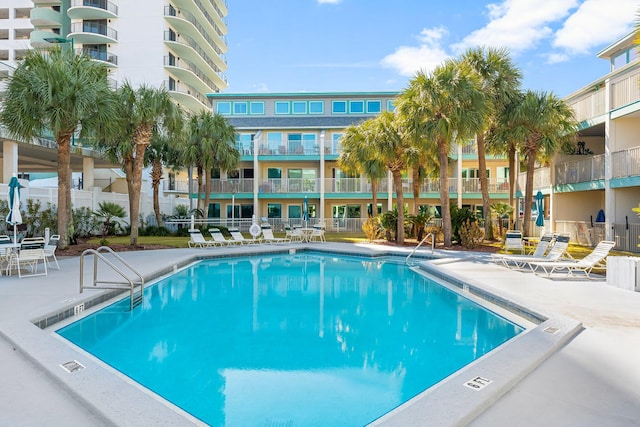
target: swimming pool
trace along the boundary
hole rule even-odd
[[[372,421],[521,332],[521,328],[395,262],[380,259],[301,253],[204,261],[168,277],[146,290],[144,306],[129,313],[127,301],[121,301],[57,331],[64,337],[210,425],[362,425]]]

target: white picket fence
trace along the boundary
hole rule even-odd
[[[95,211],[99,209],[99,204],[103,202],[110,202],[115,203],[123,207],[127,213],[127,217],[122,220],[130,224],[130,215],[128,195],[121,193],[103,192],[99,189],[92,191],[71,189],[71,201],[73,209],[84,207]],[[43,209],[47,208],[49,204],[57,205],[58,189],[52,188],[28,187],[28,181],[20,180],[22,187],[20,196],[21,200],[21,210],[26,210],[26,204],[28,199],[40,202]],[[186,198],[179,198],[172,195],[167,197],[160,197],[159,203],[161,213],[168,215],[173,215],[176,206],[181,205],[189,206],[189,200]],[[142,193],[141,197],[140,212],[144,219],[153,214],[153,198],[152,194]],[[0,184],[0,199],[7,200],[8,190],[8,184]]]

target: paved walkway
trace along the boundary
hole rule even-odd
[[[495,395],[492,404],[468,425],[475,426],[640,426],[640,294],[608,287],[603,280],[566,280],[541,278],[529,273],[514,272],[487,262],[483,254],[473,259],[447,252],[439,255],[457,258],[452,262],[430,261],[434,270],[464,279],[478,287],[513,302],[549,316],[559,315],[582,323],[585,329],[575,338],[550,357],[503,396]],[[65,343],[49,329],[42,330],[32,323],[64,307],[71,308],[100,291],[78,292],[79,264],[78,257],[60,261],[62,271],[51,270],[49,276],[28,278],[0,277],[0,426],[33,426],[50,425],[83,426],[199,425],[197,421],[169,405]],[[177,249],[126,253],[126,259],[147,276],[171,269],[200,254],[240,252],[242,248],[216,248],[207,250]],[[323,248],[351,253],[356,250],[387,252],[389,247],[327,243]],[[70,360],[79,360],[86,369],[70,374],[59,365]],[[431,425],[429,414],[424,414],[414,425]],[[256,251],[272,251],[274,246],[254,246]]]

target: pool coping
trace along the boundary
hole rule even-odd
[[[102,362],[62,340],[53,338],[54,333],[49,328],[56,323],[74,316],[73,308],[80,303],[97,305],[118,296],[122,291],[97,291],[85,297],[76,299],[31,319],[30,326],[20,322],[6,322],[0,334],[22,352],[26,358],[41,368],[68,393],[76,398],[107,424],[120,425],[139,425],[153,420],[153,425],[172,425],[188,423],[199,425],[203,423],[114,370]],[[396,426],[424,425],[424,417],[427,413],[430,425],[464,425],[507,392],[514,385],[579,332],[582,326],[578,322],[556,316],[552,318],[512,304],[515,309],[533,312],[533,318],[542,321],[537,327],[522,334],[421,394],[375,421],[371,425]],[[149,282],[196,261],[250,255],[289,253],[292,246],[247,247],[222,254],[191,253],[145,275],[145,281]],[[437,262],[454,262],[463,258],[425,262],[426,255],[421,255],[420,268],[436,277],[444,275],[448,281],[457,282],[463,292],[477,292],[485,296],[495,296],[497,303],[504,299],[483,290],[472,281],[439,271]],[[345,255],[361,255],[373,257],[406,255],[406,253],[390,250],[375,250],[354,245],[345,250],[314,245],[295,245],[294,250],[327,252]],[[84,368],[80,371],[70,374],[57,365],[61,357],[71,360],[81,359]],[[465,381],[477,377],[487,378],[493,381],[479,392],[464,386]],[[550,327],[558,330],[552,334],[543,331]],[[130,411],[133,404],[137,410]]]

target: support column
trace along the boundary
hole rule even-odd
[[[18,171],[18,143],[14,141],[4,140],[3,143],[3,182],[8,183],[12,176],[17,175]]]
[[[614,234],[613,225],[617,219],[616,214],[615,191],[611,188],[610,183],[612,176],[611,161],[612,143],[615,139],[615,123],[611,118],[610,114],[611,108],[611,81],[607,79],[605,85],[605,105],[606,117],[605,121],[604,158],[605,169],[604,173],[605,211],[605,238],[610,241],[614,239]]]
[[[92,190],[94,186],[94,173],[95,163],[93,158],[89,157],[83,157],[83,167],[82,174],[83,184],[82,189],[87,190]]]

